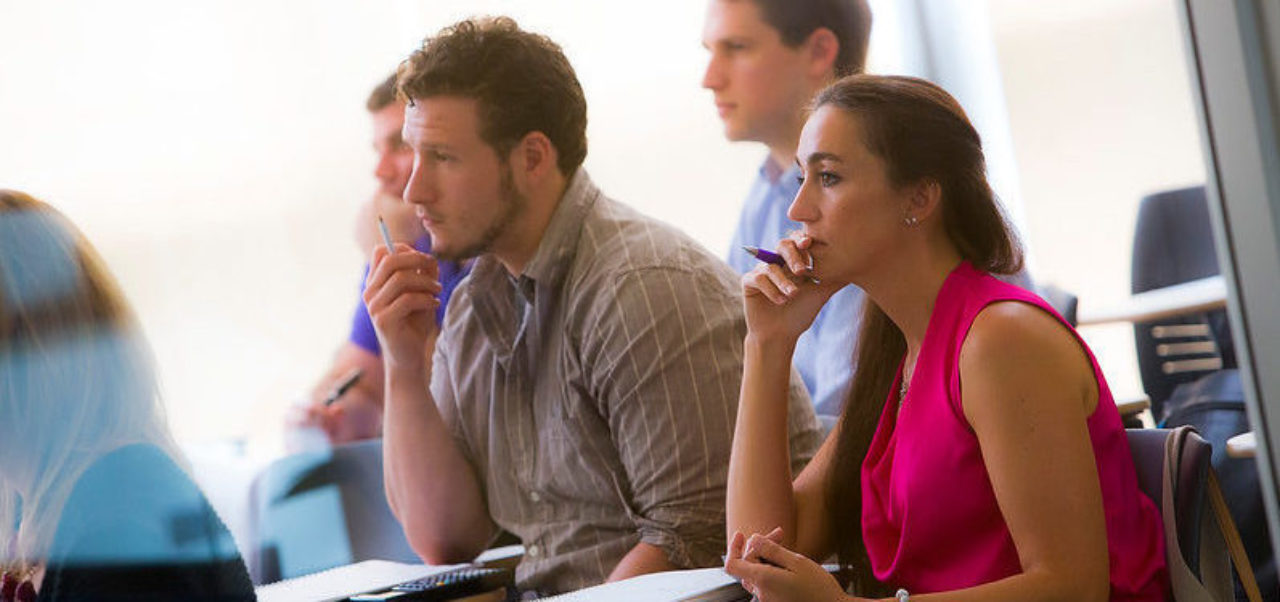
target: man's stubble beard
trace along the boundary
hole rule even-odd
[[[515,190],[510,165],[504,163],[500,176],[500,188],[501,210],[488,225],[476,241],[455,252],[447,251],[433,253],[437,258],[448,261],[458,262],[476,257],[490,252],[495,241],[507,232],[523,213],[527,205],[527,200]]]

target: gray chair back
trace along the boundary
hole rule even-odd
[[[330,450],[297,454],[277,460],[255,478],[250,489],[250,543],[247,561],[254,584],[264,584],[368,559],[383,559],[404,562],[421,562],[408,543],[386,500],[383,482],[381,440],[371,440],[336,447]]]

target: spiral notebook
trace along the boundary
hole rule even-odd
[[[663,572],[643,575],[619,581],[604,584],[553,597],[539,599],[543,601],[570,602],[607,600],[621,602],[637,601],[654,602],[736,602],[750,599],[751,595],[743,589],[734,578],[726,574],[722,568],[699,569]]]

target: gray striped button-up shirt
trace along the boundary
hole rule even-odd
[[[431,391],[462,452],[477,472],[493,522],[521,538],[527,551],[516,573],[519,587],[547,592],[565,591],[600,583],[639,541],[656,546],[678,567],[716,566],[723,552],[727,470],[742,370],[743,314],[738,277],[728,266],[681,233],[603,196],[581,169],[569,183],[533,258],[519,277],[513,279],[493,256],[478,257],[472,273],[454,292],[436,350]],[[802,382],[793,371],[789,412],[793,469],[798,471],[812,456],[820,442],[818,426]]]

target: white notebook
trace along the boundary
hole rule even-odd
[[[344,599],[352,595],[387,589],[398,584],[470,565],[451,565],[433,566],[421,564],[408,564],[383,560],[367,560],[313,574],[257,587],[255,591],[259,602],[330,602]]]
[[[606,600],[620,602],[638,601],[653,602],[729,602],[749,599],[750,595],[739,585],[735,579],[724,572],[722,568],[707,568],[701,569],[663,572],[643,575],[620,581],[604,584],[541,600],[564,602]]]

